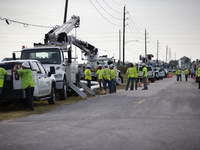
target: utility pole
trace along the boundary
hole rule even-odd
[[[158,62],[158,53],[159,45],[159,41],[157,39],[157,64]]]
[[[67,14],[68,4],[68,0],[66,0],[65,8],[64,17],[64,22],[62,23],[65,23],[67,18]]]
[[[125,64],[125,12],[126,4],[124,7],[123,21],[123,67]]]
[[[119,65],[121,64],[121,30],[119,30],[119,60],[120,64]]]
[[[166,62],[167,64],[167,60],[168,48],[168,44],[166,47]]]
[[[145,57],[147,54],[147,47],[146,34],[146,28],[145,30]]]

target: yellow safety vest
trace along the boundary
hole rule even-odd
[[[147,68],[145,66],[142,71],[142,75],[144,71],[145,73],[143,77],[147,77]]]
[[[115,78],[117,74],[115,69],[111,69],[111,79],[115,79]]]
[[[188,75],[189,74],[189,70],[187,69],[184,70],[185,75]]]
[[[86,69],[85,72],[85,79],[91,80],[91,71],[88,69]]]
[[[180,75],[181,75],[182,71],[179,69],[178,71],[177,69],[177,74]]]
[[[138,78],[139,69],[136,68],[138,67],[133,67],[135,68],[135,72],[134,77],[137,78]]]
[[[109,68],[105,68],[104,71],[103,75],[104,79],[109,80],[110,82],[111,78],[110,80],[111,72]]]
[[[197,71],[198,73],[198,77],[200,77],[200,66]]]
[[[8,74],[6,70],[4,68],[0,68],[0,86],[2,89],[4,82],[4,76]]]
[[[135,69],[133,67],[129,67],[131,68],[128,68],[126,74],[128,74],[128,78],[131,77],[129,78],[133,78],[135,73]]]

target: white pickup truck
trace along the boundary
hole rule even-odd
[[[50,104],[55,104],[56,86],[55,77],[51,76],[51,72],[47,72],[43,66],[39,61],[35,60],[14,60],[10,61],[6,61],[0,62],[0,67],[4,68],[8,73],[9,74],[5,77],[4,84],[1,96],[1,105],[2,107],[6,107],[13,103],[18,103],[22,102],[25,97],[25,92],[22,88],[21,82],[21,78],[17,73],[13,71],[14,65],[19,64],[21,64],[26,61],[30,64],[32,72],[34,82],[35,86],[33,96],[34,94],[34,100],[37,101],[44,100],[48,100],[49,105]]]
[[[149,66],[145,67],[147,68],[147,74],[148,80],[152,81],[150,82],[155,82],[155,73],[153,67]],[[143,67],[141,67],[143,66],[139,67],[139,71],[138,78],[141,79],[142,79],[142,73]]]

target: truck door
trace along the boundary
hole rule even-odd
[[[48,77],[48,75],[46,71],[42,65],[38,62],[39,63],[37,63],[42,75],[43,81],[43,87],[44,93],[45,95],[49,95],[51,91],[51,88],[50,77]]]
[[[37,64],[38,63],[34,62],[32,63],[33,67],[33,70],[34,68],[37,72],[38,83],[36,83],[35,87],[38,91],[38,96],[40,96],[44,95],[45,91],[44,93],[44,88],[43,81],[44,83],[43,78],[43,76],[40,69]]]

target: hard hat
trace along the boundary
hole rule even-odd
[[[143,62],[142,66],[146,66],[145,62],[144,64]]]
[[[112,64],[111,63],[109,67],[111,68],[115,65]]]
[[[101,63],[100,65],[99,63],[98,67],[102,67]]]
[[[30,68],[30,66],[28,62],[23,62],[22,65],[23,67]]]
[[[104,67],[107,67],[109,65],[105,64],[104,63]]]
[[[87,64],[86,68],[87,66],[87,68],[91,67],[90,64]]]

